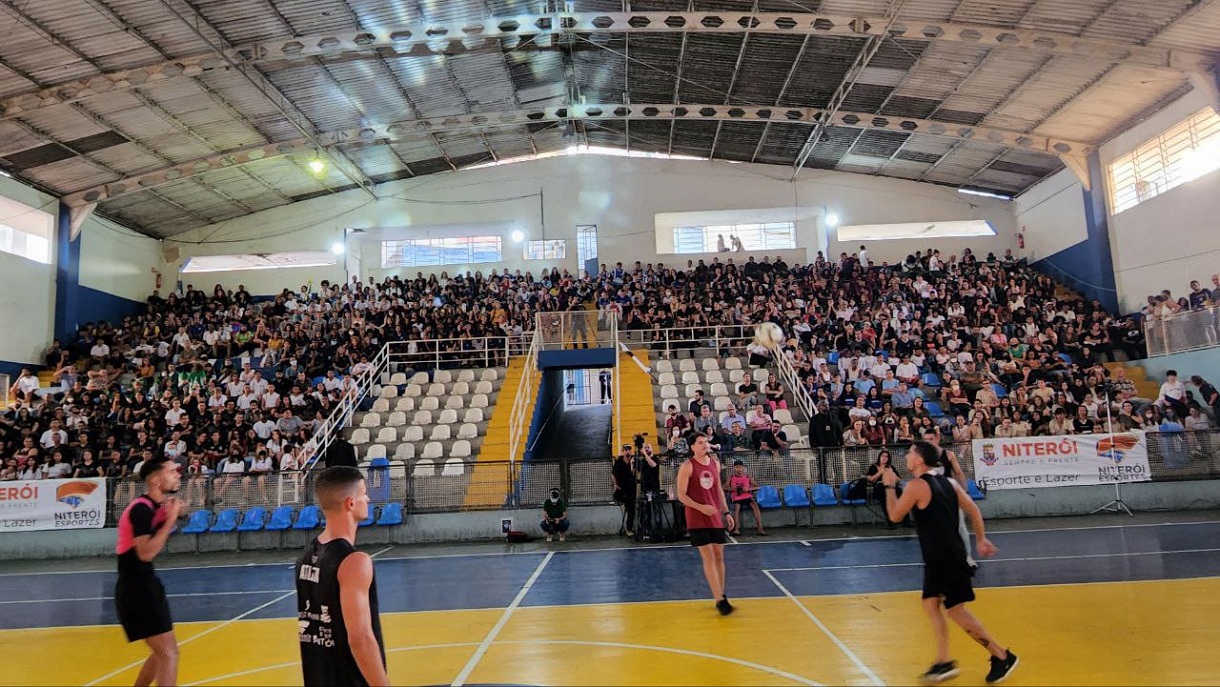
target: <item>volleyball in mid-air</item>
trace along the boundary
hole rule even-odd
[[[773,350],[783,344],[784,340],[784,335],[781,327],[773,322],[766,322],[756,326],[755,331],[755,339],[760,345]]]

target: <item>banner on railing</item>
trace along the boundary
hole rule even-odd
[[[1128,432],[1114,434],[981,439],[972,441],[975,480],[990,489],[1008,489],[1107,484],[1151,481],[1146,437],[1143,432]]]
[[[0,482],[0,531],[26,531],[68,529],[101,528],[106,524],[106,481],[103,477],[82,479],[70,479]]]

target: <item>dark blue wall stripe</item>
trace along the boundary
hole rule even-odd
[[[56,338],[63,340],[70,338],[76,330],[78,307],[76,295],[79,284],[79,264],[81,241],[79,234],[75,240],[71,240],[70,213],[68,206],[61,203],[59,209],[57,220],[56,246],[57,252],[54,330]]]

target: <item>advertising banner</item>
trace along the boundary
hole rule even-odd
[[[1143,432],[1126,432],[1115,434],[1029,437],[981,439],[972,441],[975,480],[990,489],[1010,489],[1140,482],[1151,480],[1146,438]]]
[[[100,528],[105,525],[106,513],[106,481],[102,478],[43,480],[0,482],[0,532],[94,528]]]

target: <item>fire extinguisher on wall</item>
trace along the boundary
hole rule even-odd
[[[1017,243],[1019,249],[1025,249],[1024,233],[1019,231],[1016,235]]]
[[[155,276],[155,284],[154,288],[159,291],[162,287],[162,272],[154,268],[150,268],[150,270]]]

